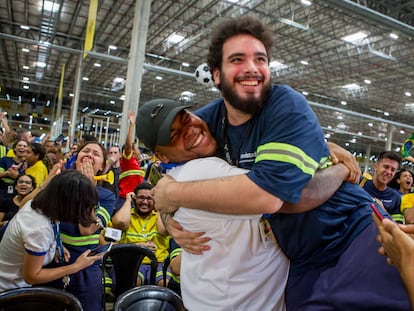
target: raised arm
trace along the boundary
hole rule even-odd
[[[128,115],[129,125],[128,132],[126,138],[125,146],[124,151],[125,154],[128,155],[132,152],[132,147],[134,139],[134,135],[135,125],[136,116],[135,112],[129,112]]]

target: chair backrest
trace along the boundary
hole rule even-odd
[[[113,311],[136,311],[140,310],[153,311],[170,311],[174,310],[179,311],[186,311],[181,297],[171,290],[167,288],[154,285],[145,285],[131,289],[121,294],[115,302]]]
[[[43,287],[29,287],[25,288],[19,288],[10,290],[0,293],[0,311],[61,311],[65,310],[70,311],[82,311],[83,309],[81,304],[75,296],[68,292],[53,288]]]
[[[108,268],[112,269],[112,275],[115,279],[114,282],[113,293],[116,298],[122,293],[136,286],[139,269],[143,259],[147,257],[151,260],[150,284],[155,284],[155,281],[158,263],[155,254],[148,248],[134,244],[115,244],[103,257],[102,262],[103,276],[108,274]]]

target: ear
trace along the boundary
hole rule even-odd
[[[212,77],[213,77],[214,83],[217,87],[218,84],[219,86],[221,82],[220,79],[220,70],[216,68],[216,69],[213,70]]]
[[[155,152],[154,154],[161,162],[165,163],[169,163],[169,159],[163,154],[162,154],[159,152]]]

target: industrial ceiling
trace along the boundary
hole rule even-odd
[[[271,57],[273,82],[288,84],[304,94],[317,115],[328,140],[339,144],[352,152],[365,153],[368,147],[374,155],[385,149],[391,139],[393,149],[397,149],[414,130],[414,1],[394,0],[351,1],[347,0],[250,0],[230,1],[208,0],[147,0],[151,7],[146,41],[144,66],[139,100],[141,104],[158,96],[187,101],[198,107],[221,95],[211,86],[198,83],[193,74],[197,67],[205,62],[211,29],[219,19],[253,13],[273,28],[275,45]],[[78,126],[83,120],[100,115],[109,119],[112,131],[119,129],[128,67],[128,61],[136,2],[132,0],[99,0],[98,5],[93,48],[79,68],[83,50],[88,19],[89,1],[59,0],[5,0],[0,2],[0,102],[4,110],[8,111],[11,124],[27,123],[31,114],[33,124],[49,123],[55,118],[62,68],[65,64],[63,91],[63,113],[66,123],[69,119],[77,74],[81,71],[82,79],[79,97]],[[169,41],[174,34],[182,36],[178,42]],[[345,37],[359,32],[359,39]],[[20,117],[13,116],[20,111]]]

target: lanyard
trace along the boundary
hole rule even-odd
[[[64,262],[64,255],[63,246],[60,235],[60,226],[59,228],[60,222],[56,221],[58,222],[51,221],[55,237],[58,253],[59,264]]]
[[[241,150],[247,137],[250,135],[253,125],[254,121],[253,118],[252,118],[247,121],[248,123],[241,138],[241,140],[238,148],[235,154],[235,159],[233,160],[231,156],[231,152],[232,150],[228,134],[228,124],[227,113],[224,107],[224,113],[221,122],[222,133],[223,143],[223,150],[225,159],[228,163],[232,165],[239,166],[239,162]]]

